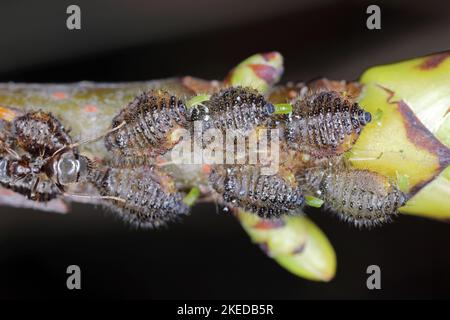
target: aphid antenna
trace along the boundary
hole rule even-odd
[[[96,196],[88,195],[72,194],[64,192],[63,195],[63,196],[70,197],[86,199],[98,199],[113,200],[118,201],[124,203],[126,202],[126,200],[119,197],[111,196]]]
[[[347,152],[350,152],[349,160],[354,161],[352,162],[359,161],[378,160],[385,155],[397,155],[401,154],[402,156],[401,157],[406,160],[406,159],[410,158],[410,156],[402,151],[403,150],[383,150],[383,151],[367,148],[353,148]],[[351,152],[354,151],[359,153],[376,153],[372,156],[369,154],[365,156],[363,154],[359,157],[355,157],[355,154]],[[422,158],[426,158],[423,155],[419,157]],[[417,157],[417,154],[414,156]]]
[[[62,152],[66,150],[72,149],[78,147],[78,146],[94,142],[102,138],[108,134],[113,132],[119,129],[125,125],[126,123],[124,120],[122,123],[114,128],[113,128],[94,138],[84,140],[71,144],[67,146],[64,146],[54,152],[48,159],[52,159],[53,158]]]
[[[158,167],[163,167],[172,165],[177,164],[179,164],[173,161],[165,161],[163,162],[157,162],[155,165]]]
[[[126,126],[126,121],[123,121],[122,123],[115,127],[94,138],[83,140],[70,145],[66,148],[71,149],[72,149],[81,145],[88,144],[99,140],[109,134],[118,130],[124,126],[125,124]],[[56,153],[62,149],[65,149],[63,148],[60,149],[55,152]]]

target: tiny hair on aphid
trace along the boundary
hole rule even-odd
[[[338,155],[350,149],[358,137],[363,127],[371,121],[371,114],[363,109],[356,103],[351,102],[344,97],[340,93],[333,91],[320,91],[318,92],[312,92],[301,97],[294,102],[293,112],[286,121],[286,129],[285,135],[290,148],[309,153],[318,158]]]
[[[340,166],[331,166],[328,168],[319,168],[308,170],[300,181],[303,181],[305,187],[309,192],[323,200],[325,209],[333,212],[343,220],[359,227],[371,227],[392,221],[399,209],[407,201],[407,196],[401,192],[395,183],[384,176],[374,172]]]
[[[119,162],[124,162],[143,163],[157,155],[166,153],[169,150],[178,142],[172,135],[176,129],[189,127],[186,111],[186,107],[184,101],[173,95],[161,90],[150,90],[139,95],[116,116],[112,119],[112,128],[116,127],[124,123],[121,128],[110,133],[105,136],[105,145],[108,150],[114,154],[114,159]]]
[[[277,218],[282,215],[290,213],[295,213],[295,210],[301,209],[304,203],[304,198],[300,187],[280,174],[268,175],[262,175],[259,167],[250,165],[244,166],[217,166],[213,171],[209,178],[212,187],[221,197],[221,201],[226,205],[232,207],[238,207],[268,219],[273,218]]]
[[[14,118],[9,126],[3,126],[2,139],[0,149],[0,183],[5,187],[21,194],[32,200],[45,202],[57,197],[65,195],[65,187],[70,184],[85,183],[92,171],[93,163],[88,157],[80,154],[76,147],[81,143],[73,144],[71,137],[60,121],[50,113],[42,111],[32,111]]]
[[[177,220],[181,217],[189,213],[189,208],[183,201],[183,194],[176,191],[171,177],[164,174],[151,167],[143,166],[132,168],[115,168],[106,166],[98,171],[92,182],[102,196],[109,197],[115,197],[120,200],[109,199],[104,202],[125,221],[136,226],[146,228],[155,228]]]
[[[257,91],[251,88],[243,87],[230,87],[212,95],[210,99],[191,111],[191,120],[202,120],[204,129],[208,129],[212,128],[222,130],[240,130],[244,132],[250,131],[259,125],[264,125],[269,120],[271,115],[275,112],[274,106],[269,102]]]
[[[47,202],[59,196],[61,193],[55,184],[47,180],[39,180],[31,174],[27,173],[26,169],[30,167],[29,159],[25,158],[16,159],[4,154],[0,154],[0,185],[6,188],[38,202]]]
[[[72,139],[64,127],[58,119],[50,113],[39,111],[34,111],[25,114],[14,119],[12,123],[11,133],[16,141],[18,146],[33,156],[50,155],[62,148],[72,143]]]

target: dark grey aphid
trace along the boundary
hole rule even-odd
[[[155,171],[152,167],[144,166],[140,166],[132,169],[122,168],[106,168],[98,173],[92,182],[99,191],[102,196],[109,197],[117,197],[118,200],[111,199],[107,201],[112,209],[116,212],[126,221],[139,227],[149,228],[158,227],[172,221],[176,220],[181,216],[188,214],[189,210],[188,206],[183,201],[183,195],[176,190],[170,177]]]
[[[343,97],[340,93],[332,91],[321,91],[323,92],[309,94],[301,98],[294,103],[293,111],[286,124],[286,137],[289,147],[293,149],[309,153],[316,157],[324,157],[338,155],[350,149],[358,137],[363,127],[371,121],[371,114],[365,111],[356,103],[352,103]]]
[[[0,183],[5,187],[20,193],[33,200],[40,201],[47,201],[65,192],[65,186],[80,182],[85,182],[92,170],[92,162],[86,157],[79,154],[77,149],[72,144],[72,139],[59,120],[49,113],[41,111],[27,113],[14,119],[10,126],[3,128],[2,133],[0,151],[1,179]]]
[[[222,198],[225,205],[232,207],[237,207],[256,214],[261,217],[266,218],[275,218],[301,208],[304,202],[304,198],[301,190],[297,185],[293,185],[290,181],[279,174],[273,175],[262,175],[260,169],[254,166],[236,166],[227,168],[221,167],[215,168],[210,177],[210,182],[213,188]]]
[[[203,120],[203,129],[208,129],[212,128],[222,130],[241,130],[245,133],[251,131],[257,126],[266,124],[275,110],[274,106],[265,100],[265,98],[254,89],[241,87],[231,87],[212,95],[209,101],[204,102],[204,104],[196,107],[191,111],[191,120]]]
[[[57,197],[61,192],[57,186],[53,182],[46,180],[39,180],[31,173],[32,167],[29,160],[24,157],[20,159],[16,159],[7,154],[0,155],[0,185],[15,192],[23,195],[30,199],[40,202],[46,202]]]
[[[322,168],[309,170],[301,181],[307,191],[320,198],[324,201],[324,208],[336,213],[342,220],[360,227],[370,227],[379,225],[383,223],[390,222],[396,215],[400,207],[405,204],[407,198],[405,194],[398,189],[398,187],[387,178],[379,174],[365,170],[352,169],[341,166],[335,167],[331,166],[327,169]]]
[[[59,120],[50,113],[39,111],[33,111],[25,114],[14,119],[12,123],[11,134],[17,145],[33,157],[48,157],[52,155],[57,151],[71,144],[72,143],[72,139]]]
[[[113,152],[116,159],[125,162],[134,162],[138,164],[156,155],[165,153],[173,147],[178,142],[178,138],[172,135],[178,128],[187,128],[186,109],[183,101],[165,91],[157,90],[151,90],[138,96],[113,119],[112,124],[112,129],[122,125],[119,129],[107,134],[105,138],[105,145],[108,150]]]

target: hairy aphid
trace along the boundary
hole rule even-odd
[[[323,91],[321,92],[309,94],[297,100],[294,104],[293,112],[287,121],[285,134],[289,147],[296,150],[307,153],[318,158],[337,155],[349,150],[358,137],[363,127],[371,121],[371,114],[365,111],[356,103],[351,102],[337,92],[331,91]]]
[[[47,181],[38,180],[32,171],[33,166],[29,158],[23,157],[17,159],[7,154],[2,154],[0,157],[0,185],[6,188],[23,195],[30,199],[40,202],[45,202],[55,198],[60,194],[60,191],[54,183]]]
[[[191,111],[191,120],[203,120],[203,129],[208,129],[212,128],[222,130],[242,130],[244,133],[250,131],[259,125],[264,125],[275,111],[275,107],[270,103],[266,101],[264,97],[255,90],[250,88],[238,87],[230,87],[212,95],[210,99],[203,104],[196,107]]]
[[[73,144],[70,136],[59,121],[52,114],[41,111],[27,113],[18,117],[12,121],[10,132],[4,133],[5,141],[9,141],[11,146],[4,141],[0,158],[1,168],[1,183],[5,187],[18,192],[33,200],[44,201],[64,193],[67,185],[86,181],[92,170],[92,163],[89,158],[79,154]]]
[[[272,175],[262,175],[260,168],[253,166],[237,166],[233,167],[219,167],[213,170],[209,179],[212,187],[222,198],[225,205],[232,207],[237,207],[256,214],[261,217],[266,218],[276,218],[291,211],[301,208],[304,202],[304,198],[301,189],[292,181],[280,174]]]
[[[126,221],[136,226],[146,228],[158,227],[172,221],[176,220],[180,217],[188,214],[189,208],[183,201],[183,194],[177,192],[170,177],[158,171],[151,167],[141,166],[132,169],[124,168],[115,168],[109,167],[98,171],[92,182],[102,196],[115,197],[124,201],[111,199],[106,201],[115,212]]]
[[[331,166],[327,169],[315,169],[309,170],[301,181],[307,190],[323,200],[325,208],[335,213],[343,220],[360,227],[370,227],[379,225],[383,223],[390,222],[397,213],[398,209],[406,202],[406,195],[400,191],[396,185],[387,178],[379,174],[365,170],[352,169],[341,166],[335,167]]]
[[[41,111],[27,113],[14,119],[12,123],[12,135],[16,141],[18,146],[33,156],[38,156],[51,155],[62,148],[72,143],[72,139],[61,123],[52,114]]]
[[[220,203],[230,208],[238,208],[268,219],[301,212],[305,201],[304,194],[318,198],[316,203],[335,213],[344,220],[358,226],[370,227],[392,220],[407,198],[391,180],[384,176],[370,171],[353,169],[342,162],[342,153],[350,149],[366,124],[371,121],[371,114],[365,111],[353,100],[338,92],[320,89],[310,92],[305,87],[298,92],[293,103],[272,104],[254,89],[240,87],[231,87],[212,94],[195,96],[186,102],[162,90],[151,90],[138,96],[113,119],[111,130],[102,135],[108,152],[104,166],[94,166],[89,158],[79,153],[78,146],[96,139],[73,143],[69,134],[57,118],[43,111],[31,112],[19,116],[9,122],[0,121],[0,185],[36,201],[48,201],[66,193],[66,186],[79,183],[88,183],[98,191],[97,195],[78,196],[98,198],[125,220],[136,226],[153,228],[169,223],[189,213],[189,207],[201,193],[195,187],[187,197],[176,188],[173,178],[154,166],[163,166],[155,158],[159,155],[165,156],[179,141],[177,129],[192,129],[196,120],[202,121],[202,130],[217,129],[226,134],[229,129],[240,136],[261,138],[259,129],[281,129],[281,157],[272,150],[272,142],[278,142],[278,135],[270,138],[270,151],[263,150],[264,143],[260,141],[251,146],[260,160],[264,156],[279,161],[279,172],[273,175],[264,175],[260,165],[215,165],[205,169],[205,174],[210,174],[206,183]],[[245,160],[250,160],[254,154],[244,152]]]
[[[113,152],[116,160],[128,162],[138,163],[158,154],[163,154],[175,146],[178,141],[174,134],[178,128],[186,128],[188,124],[186,117],[186,110],[185,103],[181,100],[165,91],[157,90],[151,90],[138,96],[113,119],[112,124],[112,128],[118,127],[123,124],[118,130],[115,130],[105,136],[105,145],[108,150]]]

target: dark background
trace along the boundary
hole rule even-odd
[[[365,28],[367,1],[297,1],[293,0],[203,1],[4,1],[0,2],[0,81],[47,82],[148,80],[186,74],[219,80],[237,63],[253,53],[276,50],[284,54],[286,71],[283,80],[306,80],[320,76],[338,79],[356,79],[366,67],[450,49],[450,3],[446,1],[378,1],[382,11],[382,30],[370,31]],[[403,215],[392,224],[372,231],[356,230],[321,212],[310,212],[310,216],[326,233],[335,247],[338,259],[338,273],[331,283],[314,283],[296,277],[281,268],[252,244],[236,220],[224,214],[217,214],[214,206],[202,205],[195,208],[192,215],[180,223],[163,230],[149,231],[133,230],[102,210],[80,205],[74,207],[71,214],[63,215],[0,207],[0,298],[254,298],[286,299],[359,298],[450,298],[450,228],[448,224]],[[82,31],[68,31],[65,26],[66,9],[69,4],[79,4],[82,12]],[[367,291],[365,269],[372,264],[380,265],[382,272],[382,291]],[[82,268],[82,291],[66,290],[66,266],[76,264]]]

